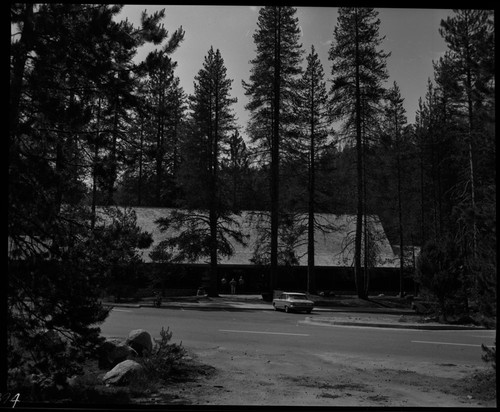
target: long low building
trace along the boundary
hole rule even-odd
[[[352,267],[354,256],[355,215],[318,214],[314,216],[318,228],[315,229],[315,265],[319,267]],[[257,251],[262,241],[261,233],[269,227],[269,215],[263,212],[243,211],[238,215],[231,215],[234,224],[227,227],[241,232],[245,240],[245,245],[234,241],[231,242],[234,252],[230,257],[220,257],[219,265],[254,265]],[[165,231],[161,231],[157,223],[158,219],[170,217],[174,209],[143,207],[132,207],[136,214],[138,227],[152,234],[153,242],[150,248],[141,251],[144,262],[151,262],[151,252],[161,241],[178,236],[181,230],[170,227]],[[378,268],[396,268],[399,264],[399,257],[394,254],[380,220],[375,216],[368,216],[367,219],[375,252],[372,266]],[[298,260],[297,266],[307,266],[307,229],[304,225],[305,230],[297,237],[293,249]],[[209,263],[208,256],[194,261],[182,263],[201,264]],[[307,215],[298,215],[295,220],[302,222],[307,222]],[[206,213],[197,211],[196,214]]]
[[[317,289],[337,293],[350,293],[356,290],[354,278],[354,238],[356,222],[355,215],[318,214],[314,215],[317,227],[315,231],[315,276]],[[247,291],[260,291],[269,280],[269,256],[260,256],[269,253],[269,238],[262,237],[262,233],[270,231],[270,218],[267,212],[243,211],[239,214],[230,216],[233,222],[228,228],[238,230],[244,235],[244,245],[231,240],[233,252],[231,256],[219,256],[218,267],[219,278],[245,277]],[[393,250],[378,216],[367,216],[367,223],[371,239],[372,260],[369,265],[369,289],[371,293],[397,292],[399,287],[399,257]],[[289,265],[280,263],[277,282],[278,288],[300,290],[305,290],[307,283],[307,215],[297,215],[294,219],[302,224],[302,231],[293,244],[294,264]],[[175,209],[143,207],[132,207],[136,214],[138,227],[152,234],[153,242],[149,248],[141,251],[144,262],[155,265],[150,254],[161,241],[177,237],[183,229],[182,224],[178,229],[171,226],[162,231],[157,223],[158,219],[169,217]],[[192,261],[185,260],[180,262],[183,271],[182,282],[176,283],[176,287],[187,282],[194,286],[209,269],[209,257],[205,256]],[[409,290],[413,289],[413,282],[407,278],[405,288]],[[207,212],[194,212],[206,218]],[[176,271],[170,266],[165,271]],[[279,248],[285,248],[281,241]]]
[[[354,238],[356,222],[355,216],[316,213],[315,218],[315,277],[318,290],[338,292],[353,292],[356,288],[354,277]],[[231,223],[225,228],[241,232],[244,244],[233,241],[228,237],[233,253],[229,256],[219,256],[218,267],[218,278],[245,278],[247,292],[258,292],[264,290],[269,281],[269,236],[264,235],[270,233],[270,217],[268,212],[243,211],[239,214],[230,216]],[[153,241],[149,248],[138,251],[144,261],[143,270],[147,279],[151,273],[159,274],[162,289],[193,289],[201,285],[203,276],[209,272],[209,256],[203,256],[193,260],[186,259],[174,262],[160,262],[152,260],[152,253],[161,242],[174,238],[186,230],[186,226],[171,225],[164,231],[158,223],[159,219],[170,218],[174,211],[182,213],[193,213],[204,218],[203,229],[208,230],[206,211],[191,211],[165,208],[143,207],[126,207],[135,212],[139,228],[151,234]],[[397,291],[399,287],[399,256],[393,250],[386,235],[382,224],[377,216],[367,216],[367,227],[369,228],[370,262],[367,270],[369,274],[369,288],[372,293]],[[308,263],[307,242],[307,214],[293,216],[293,223],[287,228],[298,229],[293,236],[287,236],[293,239],[293,245],[286,246],[283,241],[279,242],[279,249],[293,256],[287,261],[279,261],[277,287],[286,289],[305,290],[307,282]],[[19,260],[24,260],[23,253],[19,253],[9,239],[9,257]],[[105,208],[99,206],[97,213],[107,221]],[[413,288],[413,282],[408,279],[406,289]],[[50,253],[44,253],[49,260]],[[158,285],[148,285],[147,287],[158,287]],[[35,248],[40,248],[36,241]]]

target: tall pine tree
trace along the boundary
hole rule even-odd
[[[394,82],[393,86],[387,93],[385,110],[386,132],[390,138],[393,154],[395,158],[392,170],[395,170],[397,186],[397,207],[399,242],[400,271],[399,296],[404,297],[404,250],[405,250],[403,222],[403,188],[404,172],[403,167],[404,161],[403,157],[404,153],[404,128],[407,122],[403,104],[404,100],[401,95],[398,85]]]
[[[377,49],[383,39],[379,34],[380,21],[377,12],[370,8],[340,8],[337,24],[334,30],[334,41],[329,52],[329,58],[332,62],[332,69],[333,83],[330,91],[333,114],[335,119],[343,122],[342,131],[348,139],[354,140],[357,154],[357,191],[356,224],[354,259],[355,280],[358,296],[362,298],[366,298],[363,275],[361,268],[363,221],[365,206],[363,191],[363,124],[367,124],[376,111],[376,107],[383,96],[384,90],[382,83],[387,79],[386,66],[386,60],[389,54]]]
[[[317,196],[317,172],[319,160],[327,147],[330,122],[328,96],[323,68],[315,48],[311,45],[311,50],[307,58],[307,65],[302,79],[300,108],[299,112],[304,131],[304,151],[309,156],[306,161],[308,180],[307,184],[308,200],[307,210],[308,252],[308,262],[307,289],[309,293],[315,293],[315,231],[317,224],[314,215],[316,210]]]
[[[478,229],[478,218],[480,206],[478,206],[478,192],[482,192],[484,182],[491,181],[491,170],[482,168],[480,164],[491,164],[491,158],[481,147],[491,148],[492,136],[491,131],[483,126],[493,123],[485,120],[485,114],[494,112],[490,103],[494,88],[492,57],[494,48],[494,32],[491,10],[465,10],[454,10],[455,15],[441,22],[440,34],[444,39],[449,48],[449,54],[450,64],[454,79],[462,93],[456,101],[460,109],[464,125],[463,136],[467,151],[466,161],[468,172],[467,178],[462,180],[462,186],[467,188],[467,195],[457,199],[462,214],[458,217],[462,227],[463,251],[467,256],[467,270],[470,276],[474,278],[474,285],[478,287],[478,280],[481,276],[478,249],[480,233]]]
[[[105,227],[90,225],[92,212],[84,206],[86,189],[88,136],[95,135],[94,108],[100,96],[107,96],[105,78],[113,65],[110,54],[100,52],[110,47],[130,49],[154,32],[162,32],[156,24],[141,32],[136,43],[124,25],[114,23],[113,18],[121,11],[121,6],[61,4],[12,5],[12,22],[23,34],[12,38],[11,85],[14,90],[9,165],[9,290],[9,362],[11,390],[21,391],[26,384],[32,386],[33,400],[41,400],[44,392],[68,385],[67,377],[81,370],[81,365],[99,343],[99,325],[108,314],[99,302],[100,290],[109,268],[104,252],[107,247],[128,253],[135,251],[139,234],[132,219],[127,225],[131,230],[130,244]],[[58,337],[63,339],[53,346]],[[107,41],[113,37],[113,46]]]
[[[183,161],[179,178],[183,182],[184,198],[181,205],[187,210],[174,211],[170,217],[158,221],[161,229],[170,226],[184,229],[180,235],[160,245],[160,248],[178,247],[180,252],[175,258],[181,260],[193,260],[209,257],[209,273],[203,280],[203,285],[209,296],[218,296],[217,267],[220,256],[230,256],[233,250],[227,236],[241,242],[242,237],[236,226],[235,220],[231,218],[231,199],[224,195],[220,173],[222,155],[228,148],[230,139],[236,129],[234,113],[231,106],[237,101],[230,96],[232,80],[227,78],[227,70],[220,52],[211,47],[204,61],[203,67],[195,78],[194,93],[190,98],[190,106],[191,114],[189,135],[184,144]]]
[[[245,108],[251,112],[248,130],[250,136],[260,149],[262,162],[270,164],[270,290],[276,288],[278,265],[278,243],[280,219],[280,157],[283,153],[290,131],[290,125],[294,124],[293,101],[298,85],[298,77],[301,73],[302,52],[300,41],[300,30],[295,7],[267,6],[259,9],[258,28],[253,37],[256,45],[256,56],[251,62],[252,66],[249,83],[242,82],[246,95],[251,99]]]

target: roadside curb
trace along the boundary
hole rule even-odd
[[[272,305],[249,303],[232,303],[228,302],[222,303],[206,303],[202,302],[198,303],[190,302],[163,302],[160,307],[156,307],[151,303],[140,304],[122,303],[116,303],[108,302],[103,304],[103,306],[111,307],[136,308],[143,308],[170,309],[176,309],[180,308],[187,309],[221,309],[252,310],[261,310],[276,311]],[[403,315],[414,314],[414,312],[396,311],[360,310],[356,308],[344,308],[342,309],[326,307],[314,307],[314,312],[329,312],[352,313],[370,313],[396,315]]]
[[[102,303],[103,306],[111,307],[136,308],[144,308],[167,309],[176,309],[180,308],[187,309],[201,309],[205,308],[212,309],[227,309],[250,310],[274,310],[274,308],[265,306],[266,307],[254,306],[243,305],[233,304],[235,305],[227,304],[214,304],[192,303],[170,303],[162,303],[160,307],[156,307],[152,304],[133,304],[111,303]]]
[[[274,307],[260,306],[255,306],[232,304],[178,304],[174,304],[162,303],[162,305],[155,309],[180,309],[178,308],[187,309],[201,309],[199,310],[208,309],[233,310],[270,310],[274,311]],[[152,305],[142,305],[145,307],[152,307]]]
[[[331,320],[312,320],[309,316],[303,321],[299,321],[299,323],[305,323],[313,325],[326,326],[350,326],[373,327],[381,328],[404,329],[433,330],[489,330],[488,328],[477,326],[451,325],[431,325],[408,323],[390,323],[368,322],[345,321]]]
[[[103,302],[101,303],[103,306],[112,307],[110,308],[117,307],[121,307],[136,308],[140,308],[144,306],[150,306],[148,305],[136,304],[118,303]]]

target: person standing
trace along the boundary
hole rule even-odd
[[[223,293],[226,293],[226,289],[227,281],[224,275],[221,280],[221,288]]]
[[[245,280],[244,282],[243,276],[240,276],[240,277],[238,281],[240,293],[243,292],[244,288]]]
[[[231,294],[235,294],[236,292],[236,285],[237,283],[233,277],[231,281],[230,280]]]

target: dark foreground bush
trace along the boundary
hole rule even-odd
[[[152,351],[143,353],[143,356],[134,359],[144,367],[142,371],[132,376],[126,386],[112,386],[104,385],[101,379],[103,374],[96,364],[87,364],[87,375],[78,377],[70,392],[66,396],[66,402],[82,404],[89,403],[114,404],[134,403],[133,398],[141,398],[157,391],[169,381],[184,377],[186,371],[194,374],[184,360],[186,352],[181,344],[170,343],[173,333],[168,329],[161,328],[160,337],[156,341]]]

